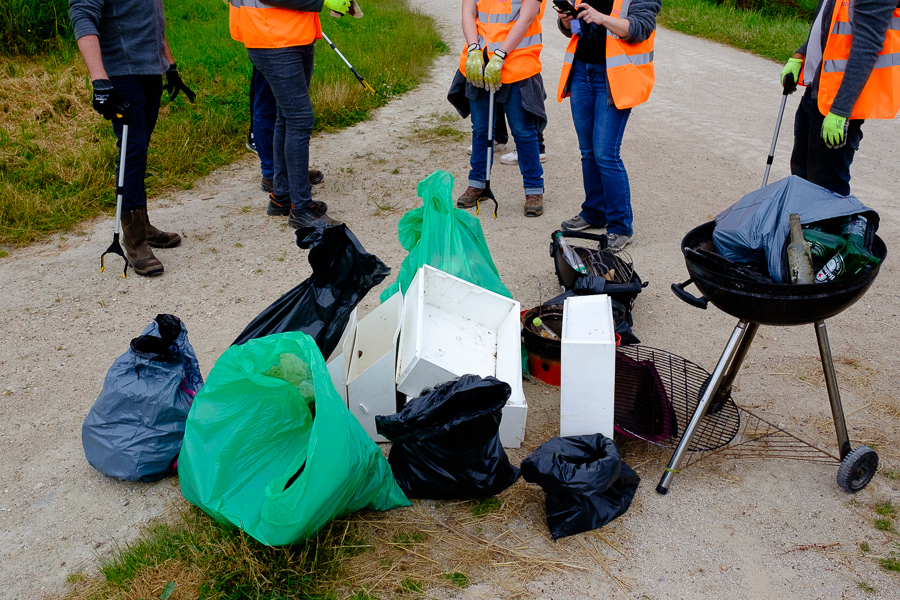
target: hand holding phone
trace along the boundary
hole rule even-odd
[[[564,14],[573,18],[577,18],[577,15],[580,9],[576,9],[568,0],[553,0],[554,8],[559,14]]]

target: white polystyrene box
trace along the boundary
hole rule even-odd
[[[356,334],[351,353],[347,381],[348,406],[370,436],[376,441],[388,441],[376,433],[375,415],[388,415],[396,413],[397,399],[394,377],[396,366],[397,347],[403,303],[401,293],[396,293],[359,321],[356,328]]]
[[[398,392],[417,397],[425,387],[432,387],[465,374],[495,377],[509,384],[513,390],[504,410],[500,429],[501,441],[506,447],[519,447],[524,436],[527,406],[522,387],[520,306],[517,302],[426,265],[418,270],[405,295],[396,374]]]
[[[327,367],[333,383],[335,387],[345,404],[347,403],[347,379],[349,367],[350,357],[355,339],[357,320],[357,310],[355,307],[350,315],[347,326],[346,326],[336,347],[326,362]]]
[[[614,423],[615,341],[615,329],[610,298],[606,295],[568,297],[564,302],[561,347],[560,436],[585,435],[600,433],[612,439]]]

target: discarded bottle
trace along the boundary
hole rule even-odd
[[[829,259],[841,249],[846,242],[844,238],[839,235],[829,233],[816,229],[808,229],[804,228],[803,233],[804,238],[810,249],[813,263],[813,268],[817,271],[822,268]]]
[[[558,335],[544,323],[540,317],[535,317],[531,323],[539,330],[538,332],[542,337],[551,339],[559,341],[560,339]]]
[[[574,250],[565,240],[562,232],[557,232],[555,236],[558,246],[566,262],[580,274],[587,275],[588,271],[576,252]]]
[[[825,265],[816,273],[816,282],[821,283],[851,276],[880,263],[879,259],[870,254],[864,247],[864,236],[866,231],[867,221],[863,216],[857,216],[849,221],[843,230],[848,239],[839,251],[833,255]]]
[[[805,241],[800,222],[799,214],[793,212],[790,216],[790,243],[787,249],[788,260],[790,269],[790,279],[792,284],[811,284],[815,282],[815,274],[812,264],[812,257],[810,249]]]

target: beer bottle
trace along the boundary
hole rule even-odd
[[[792,284],[812,284],[815,280],[815,272],[812,265],[812,257],[810,249],[805,241],[800,222],[799,214],[793,212],[790,216],[790,242],[787,249],[788,260],[790,268],[790,279]]]
[[[557,232],[555,235],[559,250],[561,251],[566,262],[581,275],[587,275],[588,272],[584,264],[573,248],[565,240],[562,232]]]
[[[822,268],[829,259],[845,244],[846,240],[839,235],[829,233],[815,229],[803,229],[803,236],[810,249],[814,270],[817,271]]]
[[[831,281],[835,279],[849,277],[880,263],[879,259],[870,254],[864,247],[864,239],[867,223],[865,217],[857,216],[849,220],[842,230],[848,238],[842,248],[836,253],[829,260],[816,274],[816,282],[820,283]]]

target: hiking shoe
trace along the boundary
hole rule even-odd
[[[561,225],[561,230],[571,232],[583,231],[592,228],[602,228],[606,225],[595,225],[588,222],[579,214],[572,218],[562,222]]]
[[[171,232],[167,232],[160,230],[151,224],[147,215],[147,207],[139,209],[143,212],[146,223],[146,235],[148,245],[155,248],[171,248],[180,245],[182,238],[178,233]]]
[[[273,184],[273,180],[268,178],[262,177],[260,186],[262,191],[268,193],[273,193],[274,189]]]
[[[633,235],[618,234],[612,233],[607,233],[607,248],[614,251],[623,249],[626,246],[631,243]]]
[[[252,152],[257,153],[256,144],[255,145],[254,135],[251,128],[248,132],[245,144],[246,148]]]
[[[290,210],[288,221],[288,225],[296,230],[305,227],[325,227],[339,224],[340,222],[327,215],[327,205],[323,202],[310,201],[309,205],[300,211]]]
[[[269,193],[269,201],[266,213],[270,216],[287,216],[290,214],[291,202],[289,195],[277,196],[273,193]]]
[[[313,169],[308,170],[309,183],[312,185],[316,185],[321,184],[324,180],[324,175],[321,170]]]
[[[500,161],[502,164],[511,165],[517,164],[518,158],[517,151],[513,151],[501,156]],[[541,163],[546,162],[547,157],[546,153],[539,153],[539,159]]]
[[[468,186],[464,193],[457,198],[457,202],[456,204],[458,208],[465,209],[475,207],[480,199],[482,198],[483,188],[477,188],[470,186]]]
[[[120,218],[122,230],[121,244],[125,252],[128,262],[136,273],[143,276],[154,276],[161,275],[164,271],[163,265],[153,253],[147,241],[147,215],[145,209],[136,209],[129,211],[123,211]]]
[[[524,208],[524,215],[527,217],[536,217],[543,214],[543,194],[528,194],[526,196]]]

